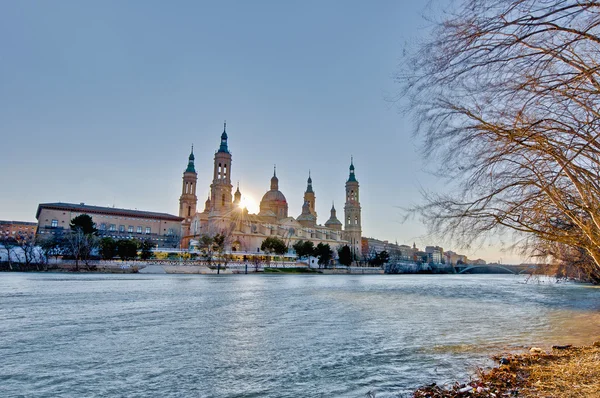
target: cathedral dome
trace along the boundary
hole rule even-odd
[[[261,204],[269,202],[285,202],[287,203],[286,199],[284,195],[281,191],[277,190],[271,190],[267,192],[266,192],[261,200]]]
[[[270,190],[266,192],[261,200],[260,204],[260,208],[261,214],[269,210],[273,212],[279,220],[288,216],[288,206],[287,201],[285,197],[281,191],[279,191],[278,180],[275,169],[274,168],[274,173],[271,179],[271,183]]]

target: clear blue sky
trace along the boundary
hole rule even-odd
[[[344,189],[350,158],[354,154],[357,178],[360,182],[363,213],[363,235],[422,246],[437,243],[421,236],[426,232],[417,219],[403,224],[401,208],[420,201],[419,188],[444,187],[427,173],[412,134],[412,122],[385,99],[399,90],[392,79],[406,44],[426,34],[428,25],[422,17],[428,1],[174,1],[8,1],[0,2],[0,135],[0,219],[34,220],[37,203],[63,201],[177,213],[182,176],[192,142],[195,147],[199,203],[202,209],[212,175],[212,159],[219,142],[223,120],[227,119],[230,148],[233,154],[232,177],[244,194],[258,202],[269,186],[273,164],[277,164],[280,188],[287,197],[291,216],[300,215],[307,174],[311,168],[320,223],[326,222],[333,199],[340,215],[343,211]],[[469,255],[495,261],[507,255],[487,247]]]

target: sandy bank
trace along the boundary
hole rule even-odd
[[[452,386],[441,387],[434,385],[422,387],[415,392],[413,397],[417,398],[492,397],[555,397],[559,398],[574,397],[600,397],[600,341],[590,346],[574,347],[554,347],[547,351],[539,349],[532,349],[530,353],[503,355],[494,357],[500,366],[487,371],[481,371],[475,380],[467,384],[457,383]]]

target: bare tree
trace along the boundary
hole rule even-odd
[[[42,261],[41,250],[38,245],[35,234],[21,233],[17,233],[15,239],[17,246],[21,249],[19,255],[21,262],[24,263],[28,267],[33,264],[36,264],[37,269],[39,272],[39,266]]]
[[[13,269],[12,262],[15,256],[15,248],[18,246],[16,241],[13,237],[9,236],[4,237],[0,238],[0,247],[7,255],[7,260],[9,268],[12,272]]]
[[[64,235],[67,243],[70,254],[74,257],[75,261],[75,271],[79,271],[79,261],[84,253],[86,246],[86,235],[81,228],[77,228],[70,231]]]
[[[55,263],[58,263],[58,258],[64,254],[66,250],[66,243],[64,240],[62,235],[51,235],[40,241],[40,245],[43,251],[46,258],[55,257]]]
[[[417,123],[417,132],[423,139],[423,149],[431,159],[438,159],[439,175],[448,178],[451,193],[425,192],[426,204],[413,209],[421,214],[431,231],[463,246],[484,240],[495,233],[515,232],[513,247],[531,255],[547,255],[552,253],[546,249],[550,243],[559,243],[584,250],[593,261],[594,268],[587,270],[593,280],[600,280],[600,2],[575,0],[516,0],[501,2],[490,0],[465,0],[454,12],[445,14],[443,20],[437,23],[430,40],[420,45],[397,76]]]

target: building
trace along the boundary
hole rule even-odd
[[[468,264],[469,260],[468,260],[467,256],[459,254],[455,252],[451,251],[448,251],[444,253],[444,257],[446,262],[446,264],[456,266],[454,265],[461,264]]]
[[[329,218],[323,225],[318,225],[315,207],[316,195],[313,189],[311,176],[309,172],[302,208],[299,215],[295,218],[289,215],[290,210],[285,196],[279,189],[279,181],[275,167],[270,182],[270,188],[262,197],[259,214],[250,214],[246,208],[241,207],[241,194],[239,184],[233,194],[232,175],[232,156],[228,146],[228,137],[225,124],[219,147],[215,153],[213,168],[213,178],[209,188],[209,194],[202,211],[197,210],[197,178],[193,148],[188,160],[188,165],[183,174],[182,192],[179,201],[179,215],[182,219],[182,246],[195,245],[200,237],[204,235],[212,236],[218,233],[227,235],[226,249],[233,252],[258,253],[265,238],[275,236],[281,238],[290,249],[293,244],[301,240],[310,240],[316,244],[320,243],[329,244],[333,249],[348,244],[358,259],[361,254],[361,208],[359,198],[359,184],[355,175],[355,168],[352,158],[349,169],[349,176],[345,184],[344,223],[337,219],[336,207],[332,205]]]
[[[70,229],[69,225],[71,220],[77,216],[84,214],[91,216],[100,236],[108,236],[118,239],[133,238],[141,240],[150,240],[159,248],[179,248],[181,227],[185,221],[183,218],[169,214],[144,211],[86,205],[85,203],[75,204],[57,202],[59,203],[47,203],[39,204],[36,215],[37,222],[37,232],[40,236],[55,234],[61,234],[65,231]]]
[[[414,249],[407,245],[400,245],[397,243],[391,243],[386,240],[380,240],[372,238],[368,238],[362,237],[362,252],[365,259],[373,258],[377,254],[385,250],[390,256],[390,261],[413,261],[416,249]]]
[[[426,246],[425,251],[427,254],[427,262],[429,263],[433,263],[438,264],[442,263],[443,259],[445,263],[443,248],[442,248],[438,246]]]
[[[0,239],[11,237],[14,237],[18,235],[35,235],[38,224],[34,222],[18,221],[12,221],[0,220]]]

